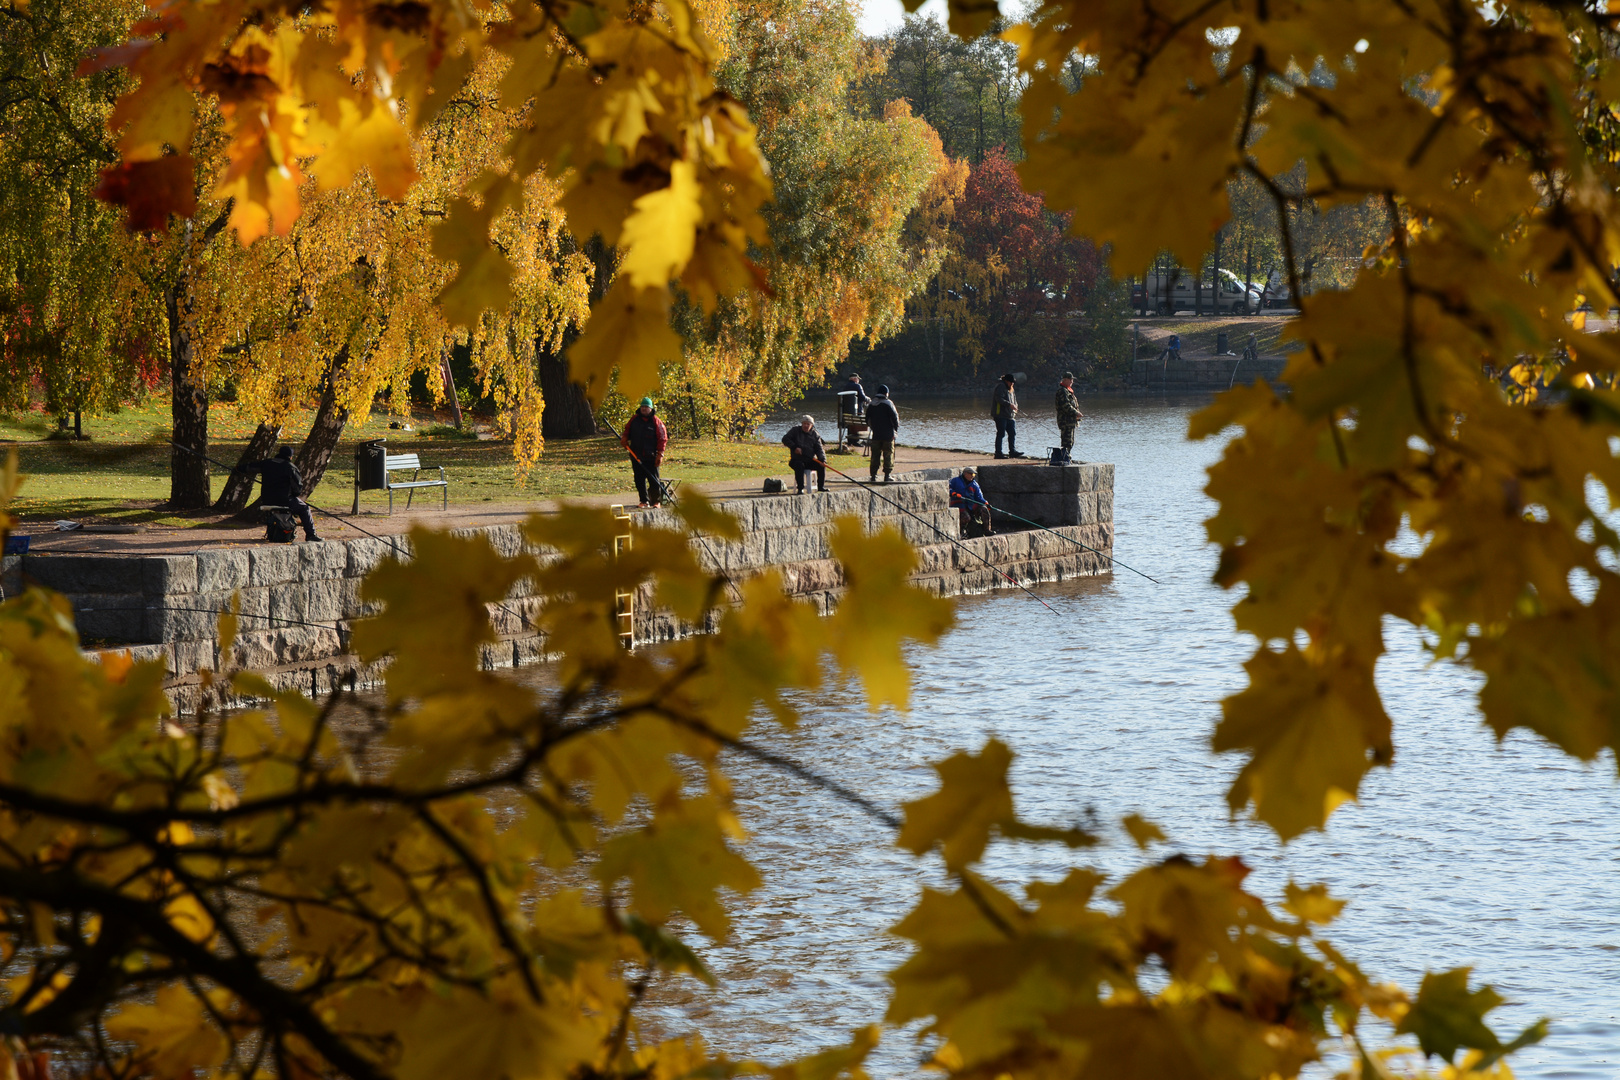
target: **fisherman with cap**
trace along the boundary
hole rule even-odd
[[[1003,375],[994,392],[991,413],[996,426],[995,457],[1000,460],[1007,457],[1018,458],[1026,456],[1016,450],[1016,418],[1018,411],[1015,389],[1015,376],[1010,373]],[[1007,444],[1007,454],[1002,454],[1002,444],[1004,436]]]
[[[1055,402],[1057,423],[1060,433],[1060,444],[1066,455],[1072,452],[1076,428],[1079,422],[1084,416],[1073,389],[1074,375],[1066,370],[1062,375]]]
[[[877,389],[877,394],[867,409],[866,419],[869,429],[870,453],[870,480],[875,483],[879,471],[880,460],[885,483],[890,482],[890,475],[893,469],[895,440],[900,423],[897,410],[889,396],[889,386],[880,384]]]
[[[969,466],[962,469],[960,475],[949,482],[950,506],[958,509],[961,534],[963,538],[990,535],[994,533],[989,506],[982,490],[976,480],[976,468]]]
[[[826,451],[821,437],[815,428],[815,423],[812,415],[806,414],[800,417],[800,423],[786,432],[782,439],[782,444],[790,449],[790,466],[794,471],[797,493],[803,495],[805,488],[805,472],[814,470],[817,490],[826,491]]]
[[[640,508],[660,508],[662,495],[659,471],[668,441],[667,428],[657,415],[651,397],[644,397],[635,412],[627,422],[621,434],[621,443],[631,455]]]
[[[863,414],[867,405],[871,399],[864,389],[859,372],[851,372],[845,383],[840,389],[840,393],[852,393],[856,395],[853,405],[855,414],[858,416]]]
[[[307,542],[321,542],[315,531],[311,509],[302,497],[304,480],[292,460],[294,450],[289,446],[281,446],[274,458],[239,465],[236,470],[250,474],[262,474],[260,502],[261,507],[286,507],[296,516],[303,528]]]

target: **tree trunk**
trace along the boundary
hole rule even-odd
[[[1216,233],[1212,262],[1212,315],[1219,317],[1221,313],[1220,297],[1222,292],[1223,283],[1220,272],[1221,268],[1221,256],[1224,237],[1224,229]]]
[[[254,476],[243,468],[250,463],[268,458],[279,440],[282,430],[280,426],[272,427],[261,422],[237,461],[237,467],[227,478],[221,494],[214,504],[216,511],[238,513],[248,506],[253,488]]]
[[[336,402],[336,385],[349,359],[348,346],[333,357],[325,378],[317,412],[310,431],[296,453],[294,461],[303,479],[302,496],[307,500],[324,475],[332,459],[349,416],[349,410]]]
[[[544,402],[542,416],[542,436],[546,439],[573,439],[593,436],[596,431],[596,420],[589,400],[583,388],[569,378],[569,363],[565,356],[549,352],[539,352],[536,357],[541,391]]]
[[[1245,279],[1244,302],[1244,312],[1245,316],[1258,313],[1249,310],[1253,279],[1253,245],[1251,240],[1246,247],[1245,258]]]
[[[1202,290],[1203,286],[1203,276],[1201,270],[1194,275],[1194,312],[1195,316],[1200,316],[1204,315]]]
[[[164,292],[171,362],[172,440],[179,445],[171,448],[171,492],[168,505],[175,510],[208,508],[212,498],[206,456],[208,449],[208,401],[205,386],[195,368],[193,302],[189,286],[189,269],[182,269],[177,278]]]
[[[462,412],[451,366],[450,351],[448,340],[441,344],[441,366],[442,378],[446,396],[453,410],[455,428],[459,431],[463,426],[463,419]]]

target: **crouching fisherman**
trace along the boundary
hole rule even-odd
[[[950,496],[950,506],[958,509],[961,534],[964,538],[992,535],[994,531],[990,515],[990,508],[976,479],[976,470],[970,466],[963,469],[958,477],[952,479],[949,484]]]
[[[261,507],[286,507],[297,517],[304,530],[306,542],[318,542],[322,539],[316,534],[311,509],[301,496],[303,480],[300,472],[292,462],[293,452],[291,446],[282,446],[274,458],[239,465],[236,470],[262,476],[260,503]]]

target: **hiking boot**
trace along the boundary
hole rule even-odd
[[[1002,460],[1006,459],[1007,455],[999,452],[994,455],[995,460]]]
[[[1011,458],[1024,458],[1028,456],[1022,452],[1011,450],[1008,456]]]
[[[891,483],[891,477],[889,473],[885,472],[884,475],[884,483]]]
[[[324,542],[322,537],[314,534],[309,534],[305,536],[305,542]]]

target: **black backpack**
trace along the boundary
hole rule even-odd
[[[287,509],[278,507],[264,510],[264,521],[266,528],[266,541],[278,543],[290,543],[294,541],[298,524],[297,518]]]

